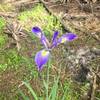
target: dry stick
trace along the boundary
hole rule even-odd
[[[97,82],[96,84],[97,80],[98,77],[100,79],[99,75],[98,74],[99,70],[99,66],[97,66],[97,70],[95,71],[91,68],[89,68],[91,73],[92,73],[93,79],[94,80],[90,82],[90,88],[87,94],[88,98],[88,100],[95,100],[95,94],[97,86]]]
[[[39,3],[39,0],[34,0],[36,1],[18,1],[20,2],[17,1],[13,3],[11,3],[15,6],[18,5],[16,6],[21,6],[22,4],[26,5],[25,4],[29,5],[27,4],[35,4]]]
[[[95,33],[91,33],[91,36],[100,43],[100,40],[98,35],[94,32]]]
[[[79,2],[81,1],[77,0],[75,1],[81,6],[82,12],[83,10],[83,5]]]
[[[89,100],[94,100],[95,96],[96,84],[96,76],[94,72],[93,74],[93,78],[94,76],[92,87],[91,99]]]
[[[16,21],[13,21],[13,23],[11,23],[11,25],[8,23],[9,26],[7,26],[8,33],[10,33],[11,37],[15,40],[17,49],[19,51],[21,47],[20,42],[19,44],[20,40],[18,36],[17,36],[20,32],[22,28]],[[11,26],[12,26],[12,27],[11,28]]]
[[[77,20],[78,19],[85,19],[90,17],[91,16],[93,15],[91,14],[92,15],[82,14],[83,13],[79,14],[75,15],[77,14],[71,14],[65,13],[62,17],[62,19],[67,19],[65,20],[73,19]]]
[[[24,4],[30,3],[34,3],[32,2],[36,3],[40,1],[38,0],[18,0],[20,1],[14,0],[16,1],[13,1],[5,3],[6,4],[18,5],[22,4],[26,3]]]
[[[91,96],[91,100],[95,100],[95,95],[97,84],[96,85],[97,77],[97,76],[94,72],[93,74],[94,78],[93,83]],[[97,67],[96,73],[98,73],[99,67]]]
[[[13,18],[17,16],[17,13],[13,12],[5,12],[7,13],[4,12],[0,12],[0,16],[3,17],[9,17]]]

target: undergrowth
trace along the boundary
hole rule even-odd
[[[32,67],[32,62],[28,60],[30,59],[26,57],[19,54],[16,49],[11,49],[7,51],[6,50],[4,51],[0,51],[0,71],[5,71],[7,69],[12,69],[12,68],[17,70],[17,69],[23,65],[27,65],[29,67],[30,71],[31,69],[33,66]]]
[[[34,26],[38,26],[42,28],[46,35],[50,35],[49,36],[53,34],[53,31],[58,30],[62,33],[62,29],[61,24],[53,15],[49,15],[47,11],[45,9],[42,4],[39,4],[37,5],[33,8],[31,10],[25,11],[19,14],[18,18],[20,22],[24,27],[26,30],[30,31],[30,29]]]
[[[1,58],[0,63],[0,71],[4,70],[2,71],[4,71],[8,68],[18,68],[19,64],[21,64],[22,57],[18,55],[18,53],[14,50],[10,49],[12,50],[10,50],[6,52],[7,51],[3,52],[1,50],[0,55],[0,60]]]
[[[1,12],[5,12],[9,11],[14,10],[14,6],[13,8],[12,6],[9,2],[9,4],[0,4],[0,10]]]
[[[0,34],[2,32],[4,27],[6,23],[4,18],[2,17],[0,17]]]
[[[6,36],[4,35],[0,35],[0,48],[1,48],[5,45],[6,41]]]

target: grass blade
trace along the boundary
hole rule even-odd
[[[56,100],[56,98],[58,86],[59,76],[56,81],[55,79],[55,82],[51,90],[51,92],[49,98],[50,100]],[[51,98],[52,99],[50,99],[50,98]]]
[[[25,95],[22,90],[19,90],[19,92],[24,100],[28,100],[30,99],[26,96]]]
[[[29,83],[25,82],[23,82],[27,88],[28,88],[35,100],[38,100],[38,98],[36,94],[32,88]]]

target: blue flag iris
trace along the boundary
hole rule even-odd
[[[57,38],[57,37],[59,33],[58,31],[55,31],[52,38],[52,40],[51,44],[44,34],[40,28],[36,26],[37,27],[33,27],[32,30],[32,31],[36,37],[37,36],[40,40],[40,42],[44,45],[44,49],[39,51],[38,53],[37,51],[35,58],[35,62],[39,71],[40,71],[44,68],[43,67],[48,61],[50,57],[50,50],[51,50],[55,47],[62,43],[64,43],[72,41],[77,38],[77,35],[73,33],[68,33],[64,34],[59,38]]]

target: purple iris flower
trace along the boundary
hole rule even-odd
[[[43,67],[48,61],[50,57],[50,50],[62,43],[64,43],[72,41],[77,38],[77,35],[72,33],[68,33],[64,34],[59,38],[57,38],[57,37],[59,33],[58,31],[55,31],[52,38],[52,42],[50,43],[40,28],[36,26],[37,27],[33,27],[32,30],[32,32],[39,38],[41,42],[44,46],[45,47],[42,51],[41,49],[39,52],[38,51],[35,57],[35,62],[39,71],[40,71],[44,68]]]

